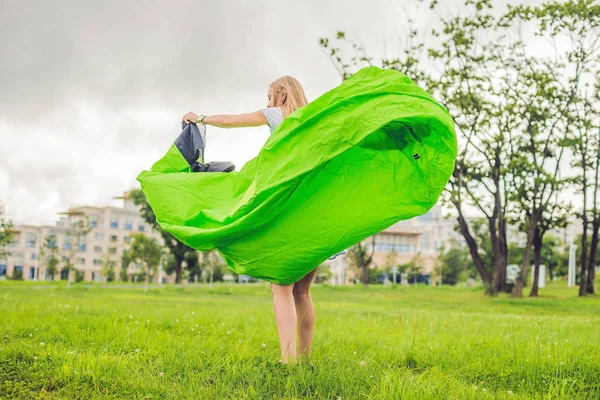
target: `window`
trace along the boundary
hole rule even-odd
[[[2,263],[1,265],[0,263],[0,277],[4,277],[6,276],[7,268],[7,264]]]
[[[76,261],[78,265],[85,265],[85,258],[77,258],[77,260]]]
[[[70,243],[66,241],[63,244],[63,250],[71,250],[72,248],[72,247],[71,243]]]
[[[32,248],[35,247],[36,243],[36,236],[34,233],[30,232],[26,232],[25,241],[26,247]]]
[[[129,236],[124,236],[123,238],[123,242],[126,243],[130,243],[131,239]]]
[[[29,279],[32,280],[36,278],[36,268],[32,267],[30,267],[29,272]]]
[[[102,261],[99,259],[94,259],[93,261],[93,265],[98,266],[98,265],[102,265]]]
[[[78,245],[78,251],[81,252],[85,252],[86,250],[86,243],[81,243],[79,244]]]
[[[94,228],[98,226],[98,215],[90,215],[89,217],[88,226]]]
[[[119,215],[115,214],[112,214],[111,217],[111,225],[110,225],[112,229],[117,229],[119,226]]]
[[[116,242],[118,239],[117,235],[111,235],[110,237],[110,241],[112,242]]]
[[[37,255],[36,253],[32,253],[31,256],[31,260],[35,260],[37,259]]]
[[[98,240],[103,240],[103,233],[99,232],[98,231],[95,235],[95,239]]]
[[[145,231],[145,227],[144,223],[140,221],[138,227],[138,231],[143,232]]]
[[[131,216],[126,216],[125,219],[125,224],[124,228],[127,230],[132,230],[133,228],[133,217]]]
[[[108,253],[111,254],[115,254],[116,252],[116,248],[112,247],[108,249]]]
[[[99,253],[103,252],[102,251],[102,247],[100,246],[95,246],[94,248],[94,252]]]

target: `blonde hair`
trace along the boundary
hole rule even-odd
[[[286,96],[285,101],[278,107],[281,107],[284,118],[295,111],[297,109],[304,106],[308,103],[302,86],[296,79],[290,76],[284,76],[271,83],[271,87],[273,88],[275,96],[283,92]]]

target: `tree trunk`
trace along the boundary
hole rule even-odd
[[[148,287],[149,273],[150,272],[148,267],[147,266],[146,271],[144,291],[146,292],[148,291]]]
[[[588,261],[587,282],[586,293],[590,294],[594,294],[595,264],[597,252],[599,237],[600,220],[597,217],[592,226],[593,231],[590,246],[590,253]]]
[[[498,244],[499,252],[496,259],[495,267],[497,271],[497,275],[502,278],[499,281],[500,284],[498,288],[499,292],[503,292],[506,291],[506,275],[508,259],[508,249],[507,230],[507,226],[506,219],[502,215],[498,220]]]
[[[582,219],[583,229],[581,247],[580,281],[579,296],[585,296],[587,292],[587,230],[588,226],[587,203],[587,182],[586,169],[587,171],[586,147],[584,147],[581,152],[582,186],[583,200]]]
[[[539,227],[535,229],[535,232],[533,241],[534,253],[534,278],[532,284],[531,291],[528,297],[538,297],[539,278],[541,258],[542,242],[542,236]]]
[[[184,260],[181,256],[181,258],[176,256],[175,259],[176,263],[175,274],[175,282],[176,284],[180,284],[181,283],[181,279],[182,263]]]
[[[506,281],[506,258],[503,254],[502,249],[502,243],[499,237],[496,225],[497,217],[493,216],[488,218],[488,223],[493,254],[492,256],[494,269],[493,270],[493,280],[492,285],[493,287],[492,294],[496,295],[504,290]]]
[[[483,260],[478,252],[478,247],[476,241],[470,233],[468,225],[463,215],[459,204],[455,204],[459,214],[457,220],[459,224],[459,228],[460,232],[465,239],[469,248],[470,254],[472,258],[474,264],[485,286],[491,288],[492,283],[492,279],[489,272],[486,268]]]
[[[583,231],[581,243],[581,253],[580,276],[580,281],[579,296],[585,296],[587,292],[587,268],[588,270],[587,261],[587,227],[588,223],[587,216],[585,210],[585,205],[584,203],[583,224]],[[585,194],[584,197],[585,200]]]
[[[368,266],[366,265],[361,265],[361,282],[364,288],[367,288],[368,286]]]
[[[598,237],[600,226],[600,217],[598,207],[598,194],[600,182],[600,154],[597,154],[595,162],[595,175],[593,185],[593,196],[592,219],[592,234],[590,252],[590,256],[588,262],[588,271],[586,292],[589,294],[594,294],[595,266],[598,243]],[[597,144],[598,148],[598,153],[600,153],[600,128],[598,131],[598,140]]]
[[[529,263],[530,255],[530,250],[532,246],[535,231],[537,227],[538,222],[537,217],[537,211],[533,211],[531,215],[528,222],[528,229],[526,245],[525,246],[522,267],[517,277],[513,291],[512,296],[518,298],[523,296],[523,289],[528,271],[530,262]]]

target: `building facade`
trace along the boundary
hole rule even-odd
[[[128,197],[120,197],[123,201],[123,207],[95,207],[91,206],[73,207],[61,214],[55,226],[15,225],[12,230],[14,241],[7,247],[10,254],[5,260],[0,260],[0,280],[21,274],[24,280],[50,280],[51,276],[47,268],[46,257],[42,256],[47,238],[51,235],[56,239],[52,245],[57,248],[58,258],[62,261],[58,264],[55,279],[68,279],[68,270],[63,270],[65,257],[69,258],[77,271],[82,271],[84,281],[92,281],[101,282],[106,280],[103,273],[107,266],[113,268],[118,277],[121,264],[121,256],[131,241],[131,234],[142,233],[155,238],[162,244],[162,238],[159,232],[155,231],[141,216],[139,208]],[[74,235],[71,227],[80,221],[87,221],[87,234]],[[128,269],[128,276],[141,271],[140,266],[132,263]],[[163,281],[170,279],[163,274]]]
[[[381,232],[375,235],[375,248],[372,267],[385,268],[390,266],[407,264],[418,257],[422,266],[422,274],[431,275],[434,269],[437,256],[442,245],[450,243],[454,240],[461,245],[465,242],[460,233],[455,230],[456,218],[445,218],[442,214],[442,207],[438,204],[423,215],[407,220],[400,221]],[[346,284],[357,278],[353,270],[349,268],[348,258],[344,255],[337,258],[329,263],[332,273],[331,284]],[[370,246],[372,238],[364,240],[364,245]]]

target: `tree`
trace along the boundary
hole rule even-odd
[[[412,280],[412,284],[416,285],[418,279],[423,269],[423,261],[419,252],[416,256],[407,263],[402,265],[399,267],[400,271],[407,274],[409,284]]]
[[[198,257],[198,265],[200,270],[204,272],[204,276],[209,278],[210,290],[212,290],[212,283],[215,281],[223,281],[224,270],[227,268],[219,255],[216,250],[211,250],[207,251],[200,251],[200,257]]]
[[[63,255],[63,259],[64,265],[63,270],[68,270],[68,282],[67,286],[70,287],[71,281],[71,271],[75,271],[75,276],[76,282],[80,282],[83,278],[83,275],[78,275],[78,271],[75,267],[75,260],[77,252],[80,250],[80,246],[86,246],[86,239],[87,235],[92,229],[89,225],[87,216],[77,214],[77,218],[73,218],[73,216],[69,214],[69,225],[66,231],[66,241],[69,245],[69,247]]]
[[[504,93],[507,103],[511,103],[511,112],[520,116],[520,126],[514,125],[518,129],[512,139],[516,142],[516,151],[508,165],[512,178],[509,184],[509,199],[516,218],[513,222],[524,221],[526,240],[521,268],[516,280],[513,291],[513,297],[521,297],[530,262],[530,250],[535,242],[541,247],[541,230],[539,225],[545,212],[555,207],[556,193],[564,187],[565,180],[559,178],[560,169],[565,149],[564,141],[565,127],[559,123],[563,120],[564,112],[572,98],[572,88],[567,92],[562,91],[555,72],[557,68],[556,63],[544,62],[526,55],[523,44],[519,43],[511,57],[504,61],[515,77],[506,84],[507,89]],[[522,112],[514,112],[519,108]]]
[[[562,276],[566,276],[568,273],[568,257],[569,259],[568,249],[565,249],[565,245],[560,238],[552,235],[545,235],[542,240],[542,244],[539,257],[541,263],[542,263],[546,266],[549,278],[552,279]]]
[[[454,170],[445,195],[446,201],[456,208],[460,233],[465,237],[474,265],[491,295],[504,290],[507,253],[506,226],[506,194],[509,171],[504,167],[510,160],[514,145],[509,134],[514,122],[504,116],[500,93],[503,87],[493,79],[493,69],[502,67],[497,53],[504,50],[503,43],[492,42],[484,43],[481,39],[496,27],[497,19],[490,13],[491,1],[465,1],[466,8],[474,10],[473,15],[446,19],[442,18],[443,29],[432,33],[441,41],[440,48],[428,48],[428,55],[440,71],[435,78],[424,73],[425,69],[418,64],[423,46],[412,41],[417,35],[417,31],[411,28],[410,35],[411,41],[401,57],[391,59],[384,57],[381,65],[415,76],[418,83],[433,94],[447,108],[463,138]],[[481,256],[474,237],[464,215],[465,206],[476,206],[486,218],[491,238],[493,268],[486,266]],[[363,56],[348,64],[340,61],[339,51],[331,47],[328,40],[321,39],[320,45],[331,50],[331,56],[345,68],[362,66],[365,62]],[[338,33],[338,39],[346,37],[343,33]]]
[[[189,274],[188,281],[192,283],[194,279],[200,279],[201,272],[201,268],[198,257],[198,254],[194,252],[187,252],[184,261],[186,265],[186,268]]]
[[[105,277],[107,282],[113,282],[115,279],[116,274],[115,273],[115,263],[113,259],[112,258],[111,254],[107,253],[105,253],[102,258],[101,272],[104,277]]]
[[[129,280],[128,272],[128,268],[132,261],[133,261],[131,255],[130,250],[126,249],[124,249],[121,255],[121,259],[119,275],[121,281],[126,282]]]
[[[529,297],[538,297],[538,291],[540,267],[543,256],[546,263],[546,267],[548,268],[549,276],[552,276],[552,271],[557,262],[555,259],[550,258],[550,254],[554,252],[554,249],[548,249],[549,243],[557,242],[556,238],[544,241],[545,234],[553,228],[562,228],[566,227],[568,223],[567,219],[570,209],[570,205],[561,204],[556,198],[555,205],[546,210],[541,214],[541,218],[535,231],[533,240],[534,260],[534,276]]]
[[[148,282],[150,275],[154,275],[158,266],[159,266],[163,252],[162,248],[158,243],[155,238],[151,238],[141,233],[135,233],[131,235],[133,239],[130,249],[129,254],[132,260],[136,262],[140,262],[144,266],[145,282],[145,291],[148,291]]]
[[[398,261],[398,254],[396,250],[392,249],[386,256],[384,267],[386,271],[386,272],[395,266],[399,265],[398,264],[397,259]]]
[[[398,70],[406,74],[431,93],[449,112],[461,137],[455,168],[442,199],[456,208],[459,230],[467,244],[473,263],[490,295],[506,290],[506,269],[508,257],[507,225],[511,217],[526,221],[527,243],[523,248],[522,267],[513,294],[520,297],[530,261],[531,248],[540,250],[544,229],[537,230],[545,215],[554,208],[556,195],[565,183],[559,173],[566,147],[574,149],[582,175],[578,181],[579,189],[584,198],[582,215],[584,230],[592,226],[592,241],[597,241],[600,228],[600,211],[598,207],[598,171],[600,148],[598,106],[598,84],[594,90],[582,91],[582,81],[599,80],[600,72],[598,66],[600,7],[594,0],[549,1],[538,7],[518,6],[499,16],[493,13],[492,0],[466,0],[458,17],[439,17],[443,28],[432,33],[438,43],[428,48],[415,39],[419,36],[408,18],[409,31],[407,44],[399,58],[381,57],[381,66]],[[512,33],[524,22],[537,24],[536,32],[552,36],[549,42],[554,44],[554,37],[564,35],[572,44],[562,55],[556,47],[556,59],[532,57],[520,35]],[[327,52],[343,79],[347,79],[354,69],[374,63],[363,48],[349,41],[344,32],[338,32],[335,40],[342,45],[351,44],[356,56],[349,58],[342,56],[341,48],[325,37],[318,42]],[[470,207],[477,209],[486,219],[491,250],[482,253],[472,227],[467,222],[463,211]],[[593,292],[593,258],[589,251],[596,251],[597,245],[588,247],[587,235],[583,235],[581,248],[585,256],[581,262],[582,283],[579,292]],[[423,49],[427,55],[429,69],[424,68]],[[431,1],[431,8],[435,9],[437,1]],[[594,205],[589,209],[589,197]],[[490,256],[486,261],[481,254]]]
[[[476,271],[472,264],[472,260],[468,250],[460,247],[456,241],[452,240],[449,247],[444,246],[440,247],[437,259],[435,271],[436,274],[441,277],[441,284],[456,285],[465,274],[465,273],[470,277],[474,278],[476,274]]]
[[[571,0],[563,2],[549,1],[537,7],[521,6],[513,8],[509,15],[518,17],[526,21],[534,21],[538,24],[539,36],[550,35],[554,41],[561,35],[569,44],[561,55],[556,49],[556,56],[565,67],[563,71],[565,92],[569,93],[565,108],[567,112],[564,122],[567,139],[565,143],[571,147],[578,161],[573,165],[582,171],[575,183],[583,197],[583,207],[581,215],[584,233],[582,237],[581,250],[583,255],[580,267],[580,295],[593,292],[594,267],[592,263],[593,258],[588,252],[587,233],[588,225],[592,225],[592,233],[596,225],[596,244],[598,240],[598,229],[600,225],[597,202],[600,145],[597,138],[600,133],[600,110],[597,84],[595,90],[584,89],[585,77],[597,80],[600,72],[598,56],[600,52],[600,5],[593,0]],[[594,200],[590,216],[588,208],[588,198],[590,190]],[[590,183],[587,174],[591,174],[596,177]],[[590,253],[596,247],[591,245]],[[536,228],[530,226],[530,231]]]
[[[360,270],[360,281],[365,289],[368,285],[369,278],[368,269],[373,261],[373,256],[375,248],[375,235],[371,237],[371,243],[366,245],[361,241],[348,249],[347,258],[351,266]]]
[[[0,259],[4,259],[11,254],[6,250],[6,246],[12,242],[13,238],[11,229],[13,225],[5,216],[4,211],[4,205],[0,201]]]
[[[197,257],[197,251],[181,242],[172,235],[161,228],[151,207],[147,200],[145,195],[141,189],[134,189],[127,194],[133,199],[134,204],[140,206],[141,214],[145,221],[155,229],[160,232],[164,240],[165,245],[173,256],[175,274],[175,283],[179,284],[181,281],[182,266],[184,261],[188,260],[189,261],[196,257]]]
[[[317,267],[317,271],[316,271],[314,279],[314,283],[323,283],[329,281],[333,275],[329,264],[327,263],[323,263]]]
[[[57,245],[57,238],[55,234],[49,234],[44,238],[44,242],[41,248],[40,260],[46,263],[46,271],[52,281],[54,280],[55,275],[58,271],[58,265],[60,262],[60,252]]]

